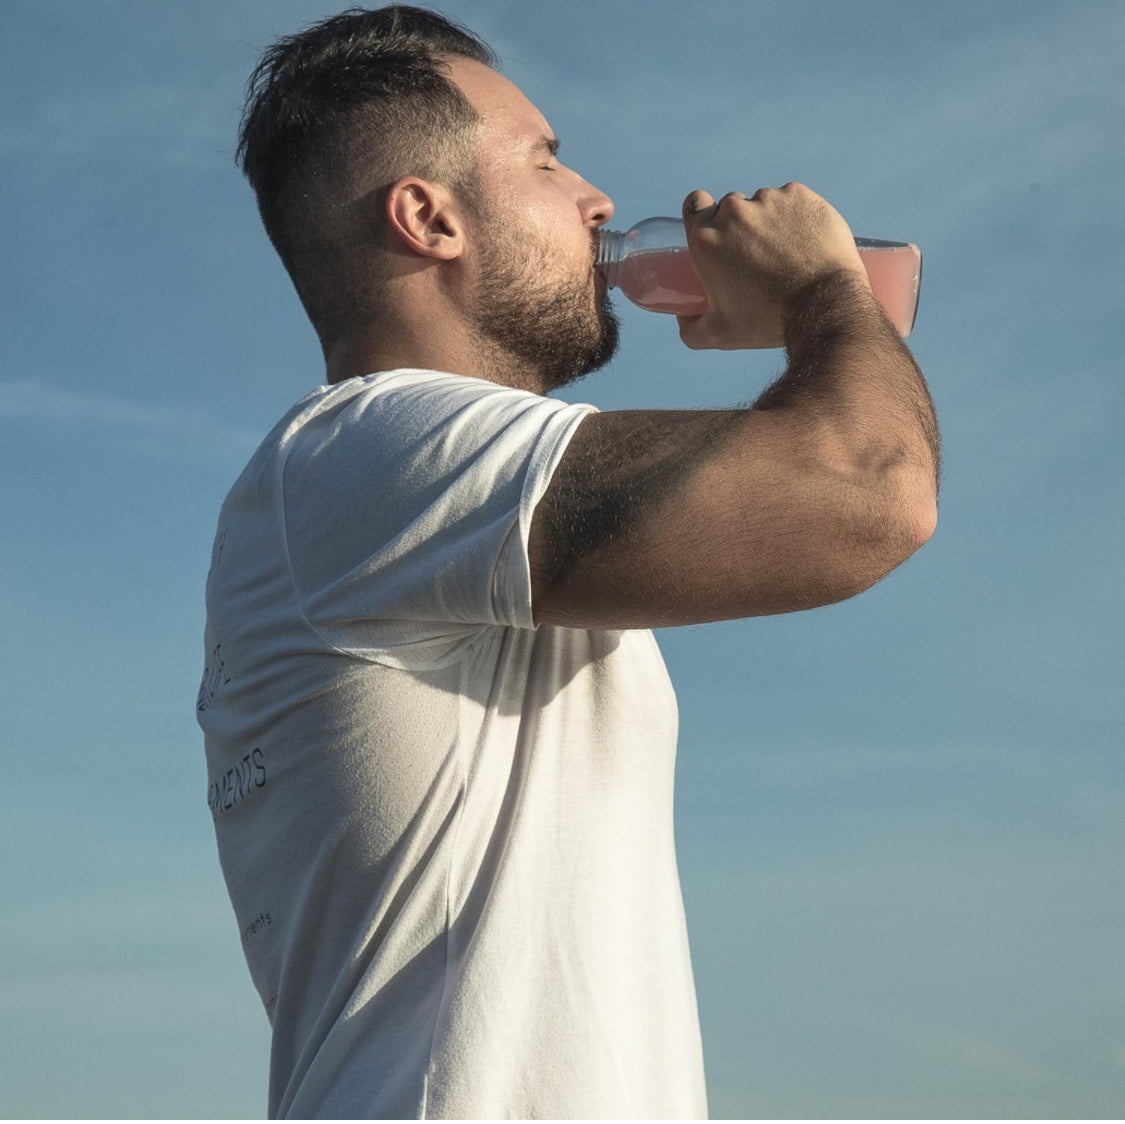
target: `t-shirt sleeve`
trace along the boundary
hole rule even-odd
[[[326,396],[324,407],[290,440],[282,472],[281,511],[290,570],[304,617],[327,643],[343,651],[403,668],[439,667],[457,660],[486,629],[502,626],[534,629],[527,547],[531,517],[572,434],[593,406],[572,405],[472,378],[428,372],[393,372],[365,379],[360,392]]]

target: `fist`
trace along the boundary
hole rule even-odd
[[[708,308],[700,317],[679,317],[681,339],[692,348],[763,348],[784,346],[786,303],[812,283],[842,271],[852,273],[868,288],[869,284],[848,223],[826,200],[801,183],[789,183],[778,189],[760,189],[751,197],[736,192],[725,195],[717,202],[705,191],[693,191],[684,202],[684,222],[693,265],[707,292]]]

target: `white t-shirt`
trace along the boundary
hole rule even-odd
[[[677,720],[674,694],[654,638],[649,631],[585,631],[533,624],[527,543],[532,512],[579,421],[591,410],[468,377],[400,369],[319,388],[293,407],[257,451],[222,507],[207,586],[206,667],[196,707],[206,740],[208,792],[221,859],[250,972],[273,1026],[268,1113],[296,1117],[705,1117],[701,1042],[673,839],[673,774]]]

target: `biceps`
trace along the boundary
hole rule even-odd
[[[865,522],[855,517],[867,499],[801,449],[802,432],[755,411],[638,411],[592,415],[580,425],[534,515],[529,546],[535,620],[573,627],[602,628],[659,627],[798,610],[823,605],[861,591],[892,567],[882,565],[878,543],[865,546]]]
[[[533,517],[530,542],[533,587],[543,592],[565,581],[574,571],[593,557],[622,555],[622,561],[632,559],[637,546],[626,546],[639,525],[645,524],[722,442],[723,435],[739,418],[736,411],[625,411],[587,416],[576,431]]]

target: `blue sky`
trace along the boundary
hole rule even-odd
[[[620,225],[676,209],[690,188],[748,191],[798,178],[830,198],[860,235],[917,241],[926,257],[914,351],[930,381],[944,429],[947,465],[937,537],[905,566],[859,599],[812,613],[659,633],[681,704],[676,827],[702,1019],[712,1115],[783,1117],[1105,1117],[1125,1114],[1125,801],[1122,572],[1125,108],[1125,5],[1114,2],[690,2],[448,0],[440,7],[484,34],[563,139],[563,158],[614,197]],[[323,379],[319,351],[231,160],[244,80],[266,43],[344,5],[294,1],[6,0],[0,46],[0,191],[6,270],[0,314],[0,596],[4,785],[0,791],[0,1107],[7,1116],[262,1116],[268,1028],[247,976],[214,849],[194,700],[202,664],[202,589],[218,505],[249,451],[289,404]],[[782,367],[781,353],[689,354],[669,319],[624,306],[624,348],[610,368],[562,394],[604,408],[732,405],[752,398]]]

